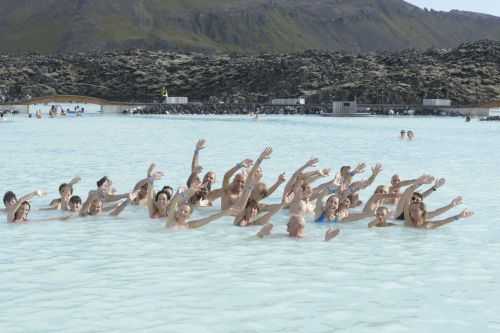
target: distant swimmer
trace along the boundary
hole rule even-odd
[[[407,136],[408,140],[412,141],[413,140],[415,139],[415,135],[413,131],[412,130],[408,130],[407,132]]]
[[[403,140],[406,138],[406,132],[405,130],[401,130],[400,133],[400,139]]]

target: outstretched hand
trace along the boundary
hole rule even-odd
[[[135,191],[128,194],[128,199],[129,201],[133,201],[137,198],[138,194],[139,191]]]
[[[460,196],[456,197],[456,198],[452,200],[451,205],[453,207],[455,207],[462,204],[463,202],[463,198]]]
[[[433,176],[427,175],[422,175],[422,176],[418,178],[418,183],[421,184],[431,184],[434,180],[435,178]]]
[[[286,206],[290,205],[293,201],[295,197],[295,193],[294,192],[290,192],[290,193],[284,196],[282,200],[282,204]]]
[[[47,195],[47,192],[40,190],[36,190],[38,191],[35,191],[36,196],[37,196],[41,197]]]
[[[382,165],[381,163],[377,163],[374,167],[371,168],[372,172],[374,175],[378,175],[382,170]]]
[[[155,180],[160,180],[164,175],[164,173],[160,171],[156,171],[152,173],[151,177]]]
[[[204,139],[200,139],[196,144],[196,148],[194,148],[198,151],[202,150],[202,149],[206,148],[206,140]]]
[[[435,181],[434,188],[437,188],[435,189],[442,187],[446,182],[445,178],[440,178]]]
[[[462,211],[459,215],[459,216],[461,219],[466,218],[468,218],[474,215],[474,213],[473,212],[466,209]]]
[[[271,147],[267,147],[260,155],[259,158],[260,160],[269,159],[272,153],[272,149]]]
[[[310,160],[306,162],[305,166],[308,167],[315,167],[319,161],[319,159],[317,158],[311,158]]]
[[[247,168],[253,165],[253,160],[249,159],[244,159],[246,160],[243,160],[240,164],[242,168]]]
[[[353,171],[355,173],[363,173],[365,171],[366,165],[365,163],[361,163],[357,165]]]

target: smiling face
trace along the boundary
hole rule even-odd
[[[244,189],[246,177],[242,174],[237,174],[234,178],[232,188],[234,192],[240,192]]]
[[[397,187],[401,182],[399,175],[396,174],[392,176],[391,181],[391,185]]]
[[[389,210],[385,207],[378,207],[375,212],[375,216],[380,223],[385,223],[386,220],[389,213]]]
[[[160,209],[166,209],[168,205],[169,202],[167,194],[160,191],[156,198],[156,206]]]
[[[410,204],[410,208],[409,212],[410,214],[410,218],[413,223],[418,226],[424,224],[426,219],[426,211],[425,206],[423,202],[414,202]]]
[[[190,206],[186,204],[182,204],[178,209],[175,214],[175,219],[180,222],[184,222],[185,221],[190,217],[191,213],[191,208]]]
[[[97,198],[95,199],[93,199],[89,207],[89,215],[97,215],[101,213],[103,208],[103,204],[101,200]]]
[[[335,214],[337,211],[338,210],[340,201],[338,197],[334,196],[330,196],[327,200],[325,207],[326,209],[324,210],[328,213]]]
[[[203,183],[212,185],[213,184],[215,183],[216,177],[215,173],[213,172],[207,172],[203,179]]]

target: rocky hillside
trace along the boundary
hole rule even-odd
[[[290,54],[250,56],[230,56],[177,53],[158,51],[134,50],[104,53],[83,53],[52,56],[31,54],[19,56],[0,55],[0,94],[10,101],[23,98],[27,95],[40,96],[60,94],[85,95],[125,101],[156,101],[160,99],[161,88],[167,87],[170,95],[187,96],[192,100],[208,101],[211,96],[230,102],[252,102],[265,103],[272,97],[307,96],[312,104],[335,100],[356,99],[361,102],[372,103],[420,103],[424,96],[431,98],[448,97],[458,104],[469,104],[500,99],[500,42],[482,41],[464,44],[455,49],[419,51],[410,50],[393,53],[372,53],[354,56],[349,54],[337,52],[308,51]]]
[[[430,47],[443,48],[455,47],[464,42],[485,39],[500,40],[500,17],[456,11],[446,12],[426,11],[400,0],[174,0],[1,0],[0,5],[0,51],[15,52],[35,51],[45,53],[136,48],[182,50],[225,53],[232,52],[254,53],[265,52],[299,52],[307,49],[340,50],[352,52],[364,52],[378,50],[399,50],[409,48],[425,49]]]

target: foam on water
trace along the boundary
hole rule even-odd
[[[496,123],[465,123],[463,119],[413,118],[334,119],[311,117],[263,117],[257,122],[244,117],[189,116],[119,117],[108,116],[40,120],[17,117],[0,127],[0,191],[13,190],[19,194],[40,188],[50,190],[49,198],[34,199],[33,221],[55,214],[35,211],[57,196],[57,185],[79,174],[83,180],[74,190],[83,197],[103,174],[112,179],[119,192],[129,191],[137,180],[144,177],[149,163],[154,161],[167,175],[158,185],[182,185],[188,176],[194,144],[198,138],[207,138],[208,148],[202,151],[200,160],[206,170],[216,170],[219,185],[225,170],[244,158],[255,158],[267,144],[274,148],[272,159],[263,163],[266,182],[271,183],[284,170],[289,175],[309,157],[318,156],[322,166],[336,169],[345,164],[383,162],[384,170],[376,184],[387,183],[395,171],[403,178],[413,178],[425,172],[447,178],[447,185],[426,200],[431,209],[447,204],[457,195],[463,195],[467,206],[476,212],[475,216],[433,231],[412,230],[399,227],[369,230],[364,221],[341,226],[341,234],[330,243],[322,242],[325,227],[310,224],[306,226],[307,238],[298,242],[284,237],[286,217],[283,213],[273,219],[275,236],[260,241],[253,236],[258,229],[233,227],[229,218],[215,222],[199,230],[173,233],[164,229],[161,222],[148,220],[146,210],[130,206],[118,219],[106,218],[14,225],[0,224],[2,243],[0,254],[0,332],[374,332],[460,332],[500,330],[499,278],[500,222],[497,201],[500,129]],[[400,129],[414,129],[418,138],[413,142],[401,142],[398,138]],[[365,201],[372,188],[361,194]],[[269,199],[276,203],[280,192]]]

